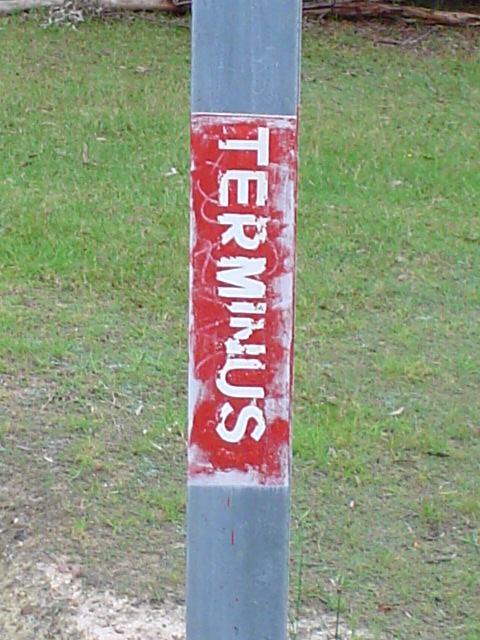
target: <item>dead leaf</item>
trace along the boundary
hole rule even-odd
[[[477,426],[479,425],[475,425],[471,422],[468,422],[468,426],[473,432],[474,436],[480,437],[480,427]]]
[[[391,604],[387,604],[379,603],[377,607],[378,611],[384,613],[388,613],[394,610],[396,606],[397,605]]]
[[[178,174],[178,172],[175,167],[172,167],[171,169],[163,174],[165,178],[166,177],[170,177]]]
[[[77,578],[82,576],[82,571],[81,567],[77,564],[73,564],[70,568],[71,574],[73,578]]]
[[[135,72],[138,73],[143,74],[151,70],[151,68],[138,65],[135,69]]]
[[[57,567],[58,572],[62,574],[66,574],[70,572],[70,568],[68,564],[64,563],[60,563]]]
[[[32,614],[35,612],[35,608],[34,607],[31,603],[27,603],[27,604],[23,606],[20,613],[22,614],[20,615],[27,616]]]
[[[82,159],[84,164],[89,164],[89,152],[88,147],[86,143],[83,144],[82,155]]]
[[[393,411],[388,414],[390,416],[396,417],[401,416],[404,412],[406,407],[402,406],[397,409]]]

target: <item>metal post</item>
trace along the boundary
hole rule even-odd
[[[288,568],[291,444],[291,412],[297,163],[297,133],[301,0],[194,0],[192,37],[191,206],[188,515],[187,550],[187,640],[285,640],[287,631]]]

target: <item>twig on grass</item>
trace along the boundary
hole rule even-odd
[[[457,553],[455,551],[455,553],[445,556],[439,556],[432,558],[426,559],[425,562],[427,564],[438,564],[446,562],[449,562],[453,560],[457,557]]]
[[[335,636],[335,640],[341,640],[339,635],[340,621],[340,615],[341,593],[341,589],[340,585],[337,589],[337,600],[336,617]]]
[[[415,37],[408,38],[404,40],[401,40],[389,38],[379,38],[375,40],[375,44],[383,44],[395,46],[405,47],[414,45],[427,38],[438,29],[435,25],[419,36]]]

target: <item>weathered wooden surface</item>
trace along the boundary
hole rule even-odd
[[[287,640],[288,617],[289,521],[291,457],[291,412],[297,160],[301,0],[194,0],[192,25],[191,212],[189,347],[189,419],[187,529],[187,640]]]

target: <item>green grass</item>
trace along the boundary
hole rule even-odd
[[[478,490],[479,428],[478,422],[480,270],[479,224],[480,72],[478,49],[453,46],[460,35],[442,39],[423,52],[382,49],[345,24],[304,35],[299,197],[292,562],[292,603],[336,609],[339,605],[352,628],[366,626],[379,637],[477,640],[480,634],[478,563],[479,559],[480,495]],[[101,569],[106,583],[124,592],[152,598],[183,589],[189,150],[189,31],[147,22],[94,22],[72,29],[40,29],[35,19],[13,18],[0,23],[0,380],[0,485],[16,487],[19,497],[29,488],[47,504],[36,512],[35,528],[52,553],[67,553]],[[58,537],[46,536],[53,516],[58,524]],[[297,579],[300,554],[304,554],[301,581]],[[89,163],[81,158],[86,144]]]

